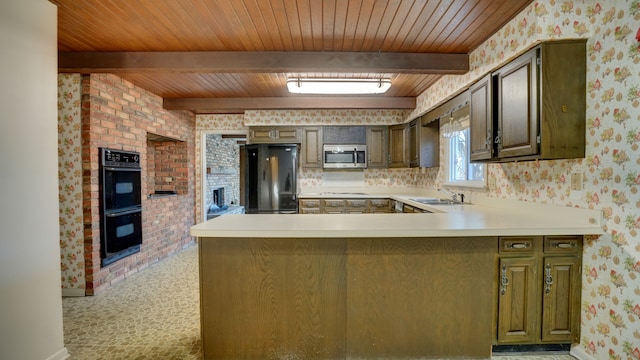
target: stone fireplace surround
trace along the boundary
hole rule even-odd
[[[162,99],[116,76],[107,74],[84,75],[81,80],[82,194],[83,200],[85,295],[93,295],[146,267],[180,250],[194,241],[187,231],[194,223],[195,186],[194,176],[195,152],[194,145],[195,117],[192,113],[183,111],[167,111],[162,108]],[[100,267],[99,164],[98,147],[106,147],[140,152],[142,161],[142,178],[143,240],[141,251],[105,267]],[[177,192],[174,196],[148,196],[157,190]]]

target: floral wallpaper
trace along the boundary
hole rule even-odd
[[[61,256],[61,276],[63,293],[81,289],[80,294],[84,294],[85,282],[84,256],[82,186],[81,130],[80,102],[81,98],[81,76],[77,74],[59,74],[58,79],[58,144],[59,166],[60,238]]]
[[[364,181],[361,185],[364,187],[387,187],[391,186],[408,187],[415,187],[418,182],[419,169],[400,168],[395,169],[364,169],[363,172]],[[323,178],[323,169],[309,169],[301,168],[298,174],[298,184],[302,192],[305,189],[322,187],[327,185]]]
[[[589,28],[587,90],[587,157],[581,165],[586,168],[584,197],[567,205],[602,209],[606,217],[606,234],[589,242],[584,255],[582,336],[581,345],[587,353],[598,359],[640,359],[640,238],[637,233],[640,228],[640,116],[640,43],[634,36],[636,28],[640,26],[640,2],[636,0],[620,0],[603,2],[589,2],[571,7],[558,7],[537,15],[549,19],[542,30],[548,33],[582,33]],[[581,15],[585,20],[569,21],[571,14]],[[557,192],[555,196],[560,197],[566,194],[566,190]],[[525,170],[513,167],[512,172]],[[550,18],[559,11],[555,21]],[[558,178],[553,181],[559,184],[562,179]]]
[[[273,125],[349,125],[389,125],[402,123],[407,114],[406,110],[343,110],[268,110],[246,111],[244,121],[246,126]]]
[[[248,131],[248,127],[244,123],[245,114],[210,114],[206,115],[196,115],[196,127],[198,131],[229,130]]]

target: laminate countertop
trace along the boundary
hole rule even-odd
[[[361,197],[374,198],[385,197],[427,210],[432,213],[348,214],[252,214],[222,216],[193,226],[189,231],[192,236],[203,238],[321,238],[367,237],[371,238],[394,237],[458,237],[481,236],[524,236],[547,235],[598,235],[603,233],[603,215],[601,211],[475,196],[471,204],[457,205],[425,205],[412,200],[426,195],[411,194],[349,193],[338,193],[324,193],[301,194],[299,198],[334,197]]]

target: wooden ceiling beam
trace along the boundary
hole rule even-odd
[[[415,109],[416,101],[414,97],[346,96],[297,96],[293,97],[263,97],[241,98],[163,98],[163,107],[168,110],[188,110],[198,113],[219,113],[227,111],[234,113],[240,110],[263,110],[314,109]]]
[[[237,52],[222,51],[218,52],[60,52],[58,59],[59,73],[113,73],[146,72],[217,73],[328,72],[373,73],[444,74],[463,74],[469,70],[469,54],[427,53],[342,52],[308,52],[292,51]]]

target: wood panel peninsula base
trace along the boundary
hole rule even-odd
[[[496,264],[498,251],[498,237],[489,236],[469,237],[385,237],[363,238],[347,237],[309,238],[207,237],[199,237],[201,325],[204,359],[361,359],[490,358],[495,319],[494,309]]]

